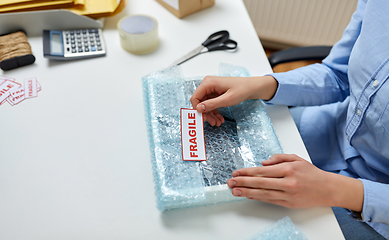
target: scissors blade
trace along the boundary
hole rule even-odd
[[[200,46],[191,51],[182,57],[177,60],[168,67],[171,67],[177,65],[179,65],[188,60],[196,56],[201,53],[202,53],[202,51],[205,47],[201,45]]]

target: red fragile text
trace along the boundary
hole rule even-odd
[[[11,84],[8,84],[6,85],[2,88],[0,90],[0,96],[1,96],[6,93],[8,93],[9,90],[15,86]]]
[[[193,157],[198,157],[197,152],[196,130],[196,126],[195,113],[188,113],[188,119],[190,119],[189,123],[188,121],[189,136],[190,136],[189,140],[190,144],[189,146],[190,156]]]

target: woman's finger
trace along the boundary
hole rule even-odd
[[[220,122],[220,125],[217,125],[218,127],[222,124],[224,123],[224,118],[216,109],[214,110],[213,111],[213,112],[215,116],[216,117],[217,117]]]
[[[279,190],[285,190],[285,188],[283,185],[284,180],[281,178],[277,178],[257,177],[235,177],[237,178],[233,178],[229,179],[227,183],[230,188],[243,187],[247,188],[251,188]]]
[[[224,93],[227,89],[223,90],[224,86],[223,85],[219,80],[217,77],[214,77],[206,76],[203,80],[201,84],[199,86],[195,91],[190,99],[190,103],[191,102],[193,107],[202,113],[211,111],[219,107],[218,105],[220,101],[216,100],[215,102],[213,99],[217,98]],[[204,102],[208,102],[205,105]]]
[[[217,116],[215,115],[214,111],[210,111],[212,112],[205,113],[203,114],[204,118],[204,121],[206,121],[212,126],[217,126],[219,127],[224,121],[223,117],[218,113],[216,114],[220,115],[221,119]]]
[[[236,170],[232,173],[233,178],[234,177],[244,176],[257,177],[255,176],[274,178],[280,178],[285,176],[285,174],[280,170],[280,166],[278,165],[272,165],[270,166],[255,167],[249,168],[244,168]]]
[[[232,189],[232,194],[237,197],[245,197],[249,199],[253,199],[272,200],[285,200],[285,195],[283,191],[267,189],[261,189],[241,188],[237,187]]]
[[[294,161],[305,160],[301,158],[294,154],[274,154],[273,156],[266,160],[261,163],[265,166],[273,165],[285,162],[292,162]]]

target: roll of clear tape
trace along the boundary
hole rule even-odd
[[[148,53],[154,50],[158,47],[159,43],[158,32],[158,25],[157,21],[153,17],[145,15],[131,15],[123,18],[118,22],[117,27],[119,31],[120,37],[121,46],[126,50],[132,53],[137,54],[143,54]]]

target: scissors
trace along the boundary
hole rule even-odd
[[[225,30],[224,30],[213,33],[209,36],[201,45],[182,57],[169,66],[170,67],[177,65],[179,65],[196,56],[202,53],[220,50],[233,50],[237,48],[237,42],[231,39],[229,39],[229,32]]]

